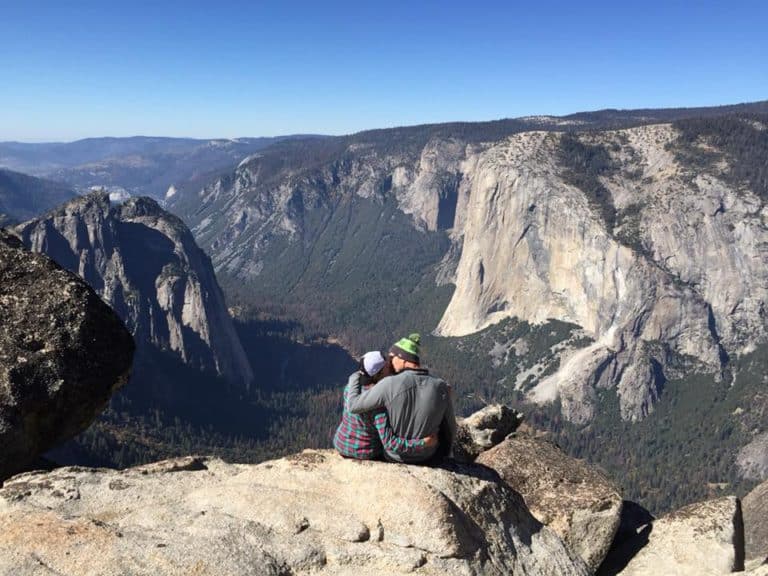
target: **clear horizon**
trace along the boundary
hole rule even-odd
[[[402,128],[429,124],[450,123],[457,122],[461,123],[488,122],[500,120],[516,119],[534,116],[567,116],[572,114],[588,112],[597,112],[608,108],[588,110],[578,110],[561,114],[539,114],[500,118],[493,118],[482,120],[474,120],[454,119],[436,123],[421,123],[415,124],[367,127],[357,131],[334,134],[326,133],[293,133],[265,135],[256,134],[233,136],[185,136],[158,134],[127,134],[119,136],[108,134],[87,136],[71,140],[0,140],[1,144],[66,144],[82,140],[108,138],[157,138],[205,140],[235,140],[249,138],[263,138],[301,136],[343,136],[371,130]],[[768,100],[757,100],[748,102],[737,102],[697,106],[661,107],[655,109],[688,108],[702,108],[726,106],[764,102]],[[619,112],[639,109],[618,108]]]
[[[208,138],[264,137],[303,134],[341,135],[371,129],[458,121],[471,122],[540,115],[560,116],[591,110],[720,106],[768,99],[768,37],[762,27],[768,16],[768,2],[718,2],[657,2],[612,4],[597,2],[580,4],[552,1],[517,8],[504,2],[489,1],[472,7],[456,2],[389,3],[380,7],[350,2],[262,4],[226,0],[215,5],[199,2],[157,4],[143,1],[117,7],[87,0],[68,3],[31,2],[5,6],[0,28],[4,46],[4,90],[0,92],[0,142],[68,142],[85,138],[141,136]]]

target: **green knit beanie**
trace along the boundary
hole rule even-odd
[[[413,333],[407,337],[401,339],[390,348],[389,353],[402,359],[408,361],[418,364],[420,362],[419,358],[420,352],[420,335],[417,333]]]

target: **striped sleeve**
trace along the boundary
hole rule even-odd
[[[387,412],[380,412],[375,415],[374,422],[377,431],[385,450],[390,453],[405,455],[410,455],[417,454],[424,451],[424,445],[425,443],[423,439],[414,439],[404,438],[396,435],[389,424]]]

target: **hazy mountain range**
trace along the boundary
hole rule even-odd
[[[193,187],[213,178],[211,173],[233,167],[247,156],[281,142],[296,140],[301,141],[300,147],[313,140],[321,140],[326,137],[310,135],[289,135],[291,136],[223,139],[200,139],[138,136],[90,138],[69,142],[30,143],[0,142],[0,167],[61,182],[72,188],[82,191],[94,186],[122,189],[133,195],[148,195],[159,199],[164,198],[171,186],[182,187],[190,180]],[[472,133],[483,139],[491,140],[523,130],[542,129],[618,128],[645,123],[665,122],[691,117],[704,117],[741,112],[765,113],[768,108],[767,102],[707,108],[620,110],[605,110],[573,114],[564,117],[538,116],[479,123],[454,123],[369,131],[360,135],[367,138],[382,134],[405,142],[421,135],[445,136],[449,134]]]
[[[181,138],[147,137],[138,136],[126,138],[91,138],[68,143],[29,143],[7,142],[0,143],[0,166],[25,173],[58,181],[82,191],[94,186],[123,189],[132,195],[147,195],[157,198],[163,198],[171,185],[201,176],[213,171],[235,165],[246,156],[277,142],[295,137],[219,139],[205,140]]]
[[[57,182],[36,178],[10,170],[0,169],[0,226],[29,219],[67,201],[77,195],[71,187]]]

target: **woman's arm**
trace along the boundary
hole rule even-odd
[[[379,412],[374,417],[374,422],[377,432],[386,451],[392,453],[403,455],[411,455],[421,453],[434,447],[437,443],[437,434],[433,434],[425,438],[419,438],[413,439],[405,438],[395,435],[388,421],[388,414],[385,412]]]

